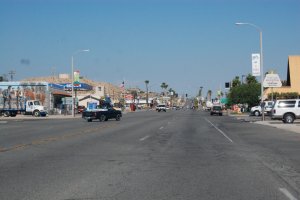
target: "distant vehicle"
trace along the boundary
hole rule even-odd
[[[213,105],[211,109],[210,114],[211,115],[218,114],[216,115],[222,116],[223,115],[222,108],[220,105]]]
[[[259,116],[262,114],[262,109],[261,105],[256,106],[252,107],[250,111],[250,115]],[[272,101],[265,101],[264,104],[265,104],[264,106],[264,110],[265,114],[270,114],[272,108],[274,104],[274,102]]]
[[[94,109],[86,109],[86,110],[82,112],[82,118],[86,119],[88,121],[86,122],[91,122],[93,120],[99,120],[100,122],[104,121],[108,121],[108,119],[115,119],[118,121],[120,121],[122,116],[122,112],[113,108],[109,103],[104,103],[106,104],[99,105]]]
[[[156,108],[156,111],[160,112],[161,111],[167,112],[166,111],[167,109],[165,105],[164,104],[160,104],[162,105],[158,105]]]
[[[180,107],[178,106],[173,106],[172,109],[175,110],[180,110]]]
[[[77,113],[81,113],[86,109],[85,106],[78,106],[77,109]]]
[[[293,123],[295,119],[299,119],[300,117],[300,99],[288,99],[284,100],[276,100],[274,106],[271,111],[271,118],[274,119],[279,119],[283,121],[285,123]]]
[[[210,111],[212,109],[213,105],[214,104],[210,101],[206,101],[206,103],[205,110]]]

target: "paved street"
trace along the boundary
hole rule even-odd
[[[42,120],[31,118],[19,118],[0,121],[0,200],[27,199],[90,200],[94,199],[115,200],[191,200],[200,199],[211,200],[215,199],[238,200],[268,199],[289,200],[300,199],[300,134],[290,131],[254,123],[245,122],[230,116],[210,116],[208,112],[187,110],[159,112],[150,111],[125,114],[121,121],[110,120],[106,122],[93,121],[89,123],[78,117],[74,119],[64,119],[46,118]]]

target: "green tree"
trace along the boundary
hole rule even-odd
[[[241,80],[240,82],[239,76],[236,76],[232,81],[232,87],[240,86],[241,84]]]
[[[259,101],[260,91],[260,84],[258,83],[252,83],[250,84],[245,84],[231,88],[229,93],[228,96],[228,103],[229,105],[238,104],[248,104],[250,108],[251,107],[257,105],[258,105]]]
[[[254,84],[258,83],[255,76],[253,76],[250,74],[248,74],[246,78],[246,83],[249,84]]]

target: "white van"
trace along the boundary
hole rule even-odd
[[[285,123],[293,123],[295,119],[296,119],[300,118],[300,99],[287,99],[283,100],[276,100],[274,106],[271,111],[271,115],[272,119],[279,119],[281,120]]]

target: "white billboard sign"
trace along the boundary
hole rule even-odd
[[[282,83],[280,79],[278,74],[267,74],[264,80],[263,85],[265,87],[282,87]]]
[[[260,74],[260,54],[252,54],[252,75],[255,76],[260,76],[261,72]]]

